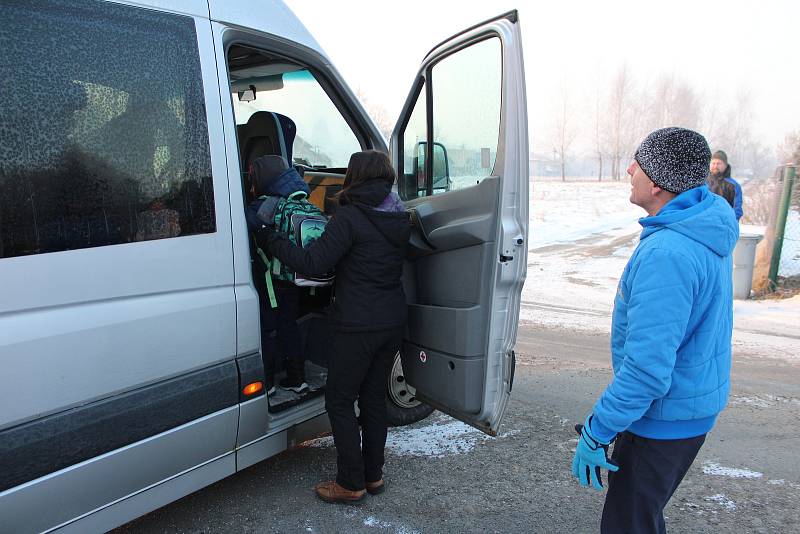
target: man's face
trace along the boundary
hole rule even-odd
[[[631,189],[630,202],[647,210],[654,200],[653,191],[654,184],[641,168],[638,163],[634,160],[629,166],[627,170],[631,181]]]
[[[710,166],[710,171],[712,175],[718,175],[722,173],[727,169],[727,165],[724,161],[720,159],[715,158],[711,159]]]

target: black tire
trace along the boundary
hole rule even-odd
[[[395,356],[387,385],[386,400],[388,419],[388,425],[394,427],[408,425],[423,420],[433,412],[434,408],[416,399],[414,387],[406,385],[399,351]]]

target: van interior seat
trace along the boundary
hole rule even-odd
[[[278,113],[266,111],[258,111],[251,116],[245,124],[237,125],[237,131],[242,175],[245,182],[245,191],[249,191],[249,168],[253,161],[262,155],[279,155],[285,158],[288,164],[292,165],[292,149],[296,134],[296,126],[293,120],[286,116]]]

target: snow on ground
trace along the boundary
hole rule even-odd
[[[726,467],[714,462],[708,461],[703,462],[703,473],[707,475],[716,476],[722,476],[732,478],[762,478],[764,474],[752,470],[739,468]]]
[[[418,426],[390,428],[386,444],[387,452],[399,456],[439,458],[447,456],[464,454],[473,450],[478,443],[489,440],[494,439],[474,428],[438,412],[436,415],[425,420],[424,426]],[[306,442],[305,446],[318,447],[333,447],[333,439],[331,435]],[[514,435],[517,431],[511,431],[499,435],[498,439]]]
[[[707,501],[714,502],[719,504],[729,511],[733,511],[737,509],[735,502],[727,497],[723,494],[715,494],[715,495],[703,498]]]
[[[619,277],[636,245],[641,228],[637,221],[645,212],[629,202],[630,186],[628,182],[576,182],[534,181],[531,185],[528,273],[522,296],[521,321],[584,331],[609,332],[613,302]],[[800,296],[784,300],[734,301],[734,345],[754,354],[784,359],[800,359],[800,339],[797,328],[800,317]]]
[[[528,269],[526,282],[523,292],[522,320],[545,325],[592,331],[607,331],[610,327],[610,316],[618,279],[637,242],[640,228],[637,221],[644,211],[629,203],[630,185],[625,182],[533,182],[531,188]]]

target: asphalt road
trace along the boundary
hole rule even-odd
[[[335,451],[326,441],[284,453],[122,527],[119,532],[167,533],[180,532],[394,532],[398,533],[523,532],[597,532],[603,495],[581,487],[571,478],[570,465],[575,443],[572,426],[584,418],[610,377],[607,336],[537,328],[532,325],[521,325],[517,346],[518,366],[512,399],[499,438],[488,438],[438,414],[418,424],[391,432],[386,468],[387,492],[356,506],[332,505],[319,502],[312,493],[313,483],[333,476]],[[800,420],[800,362],[760,358],[737,350],[734,355],[732,399],[694,464],[665,511],[670,532],[800,532],[800,473],[798,427]]]

